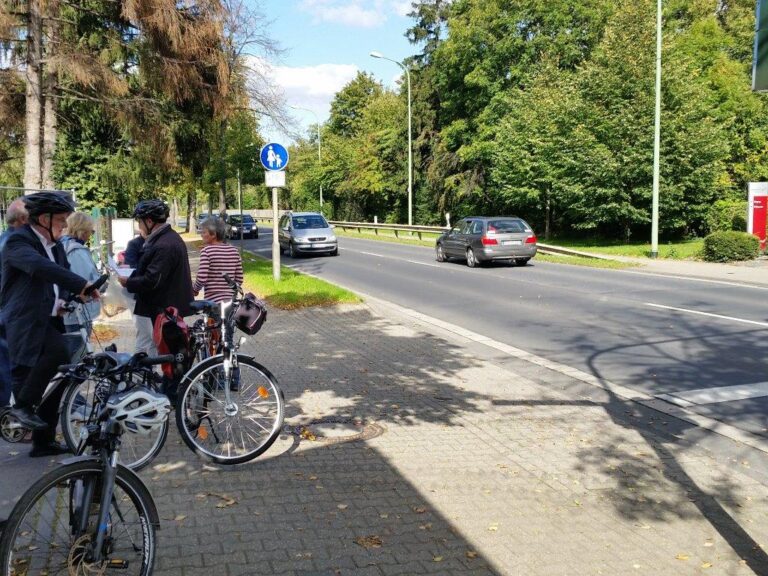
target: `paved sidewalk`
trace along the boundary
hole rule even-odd
[[[192,455],[173,428],[165,448],[152,467],[141,473],[156,500],[162,521],[156,575],[411,575],[415,574],[592,575],[768,574],[768,460],[765,453],[694,427],[547,368],[499,355],[497,351],[444,332],[396,310],[373,303],[288,312],[271,309],[265,327],[244,347],[277,376],[286,394],[288,429],[265,456],[250,464],[233,467],[212,466]],[[7,471],[30,461],[25,455],[9,456],[5,443],[0,449],[0,464]],[[0,484],[0,501],[13,499],[28,480]],[[315,435],[315,441],[295,433],[302,424]],[[117,322],[121,330],[133,333],[130,324]]]

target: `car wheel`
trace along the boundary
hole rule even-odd
[[[447,259],[444,252],[443,247],[441,244],[437,244],[436,247],[436,261],[439,262],[445,262]]]
[[[288,246],[289,256],[294,259],[298,258],[298,252],[295,247],[294,244],[289,242]]]
[[[479,265],[479,261],[478,261],[472,248],[467,248],[466,255],[467,266],[471,268],[475,268]]]
[[[517,258],[519,259],[515,259],[515,264],[518,266],[526,266],[530,258]]]
[[[339,252],[338,251],[338,246],[337,248],[330,252],[330,256],[338,256]]]
[[[258,231],[255,231],[253,235],[254,240],[255,239],[258,239],[259,237]]]

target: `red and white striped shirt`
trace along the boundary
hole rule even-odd
[[[241,258],[238,250],[234,245],[220,243],[206,245],[201,249],[199,267],[194,285],[195,295],[203,289],[205,299],[217,302],[225,302],[232,300],[232,292],[222,274],[226,273],[240,285],[243,280],[243,271]]]

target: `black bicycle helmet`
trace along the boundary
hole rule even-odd
[[[75,203],[70,194],[62,192],[39,192],[24,196],[23,201],[30,218],[35,218],[43,214],[53,214],[70,213],[75,211]]]
[[[133,216],[136,219],[151,219],[156,222],[163,222],[168,218],[170,211],[169,207],[164,201],[157,199],[150,200],[145,200],[138,203],[134,211]]]

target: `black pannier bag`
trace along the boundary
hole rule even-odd
[[[249,335],[254,335],[259,331],[266,320],[267,316],[267,309],[265,303],[261,300],[257,299],[253,293],[246,293],[238,309],[235,314],[235,321],[236,325],[240,330]]]

